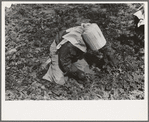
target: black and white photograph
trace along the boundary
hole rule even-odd
[[[147,48],[148,41],[146,37],[148,24],[147,23],[148,7],[146,2],[88,2],[38,2],[11,2],[5,1],[3,4],[3,12],[4,22],[2,23],[3,29],[3,39],[2,45],[5,52],[3,53],[4,61],[4,78],[2,86],[4,86],[3,91],[4,96],[3,101],[11,103],[12,102],[31,102],[61,102],[65,101],[69,102],[80,101],[97,102],[128,101],[142,101],[146,100],[147,82],[146,69],[145,71],[147,57],[148,55]]]

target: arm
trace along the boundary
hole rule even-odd
[[[110,64],[111,66],[115,66],[116,65],[116,61],[114,55],[114,51],[110,45],[105,45],[105,47],[103,47],[100,51],[103,53],[104,59],[106,63],[106,64]]]

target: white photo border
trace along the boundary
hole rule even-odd
[[[118,1],[112,2],[108,1],[102,2],[84,2],[86,1],[78,2],[73,2],[68,1],[64,2],[52,2],[54,1],[47,2],[43,2],[35,1],[31,2],[17,1],[2,1],[1,7],[2,13],[1,11],[2,17],[1,15],[2,23],[2,29],[1,33],[2,37],[1,41],[2,53],[1,51],[2,57],[2,62],[1,64],[2,68],[1,72],[2,72],[1,78],[2,78],[1,86],[2,90],[1,95],[2,101],[1,99],[2,105],[1,103],[2,112],[1,119],[6,121],[14,120],[12,121],[23,120],[29,121],[27,120],[35,121],[40,120],[44,121],[46,120],[51,121],[55,120],[57,121],[62,120],[66,121],[70,120],[75,121],[77,120],[82,121],[86,120],[89,121],[102,121],[107,120],[105,121],[114,120],[125,120],[144,121],[148,120],[148,26],[145,26],[145,68],[145,99],[143,100],[116,100],[91,101],[85,100],[87,101],[5,101],[5,6],[12,4],[19,4],[23,3],[32,4],[32,3],[36,4],[38,3],[45,4],[49,3],[50,4],[57,3],[55,4],[68,3],[77,3],[81,4],[94,3],[107,3],[105,4],[114,3],[144,3],[145,5],[145,18],[146,16],[145,24],[148,25],[148,2],[141,1],[137,2],[132,1],[126,2],[122,1],[122,2]]]

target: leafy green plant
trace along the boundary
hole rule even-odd
[[[125,4],[17,4],[13,5],[9,8],[5,8],[5,53],[6,51],[5,60],[6,64],[5,68],[6,72],[5,74],[6,80],[5,82],[6,86],[6,100],[25,100],[27,99],[34,100],[94,100],[107,99],[111,100],[115,99],[119,100],[126,99],[144,99],[144,61],[143,57],[144,53],[139,51],[141,48],[145,48],[139,44],[135,34],[133,18],[132,14],[136,11],[136,9],[140,4],[134,4],[129,5]],[[49,48],[57,32],[63,29],[79,25],[82,22],[86,22],[97,23],[101,29],[108,43],[113,49],[115,53],[115,58],[117,61],[116,67],[105,66],[105,70],[97,69],[90,74],[89,75],[88,83],[84,86],[77,83],[74,79],[70,79],[64,86],[59,86],[59,85],[42,80],[41,77],[45,72],[40,70],[41,64],[48,58],[49,54]]]

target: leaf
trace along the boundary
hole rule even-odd
[[[135,100],[137,98],[135,96],[131,95],[129,95],[130,100]]]
[[[10,55],[16,52],[17,52],[16,48],[14,48],[10,50],[5,53],[5,55]]]
[[[7,90],[5,94],[5,96],[6,98],[4,99],[9,100],[14,100],[15,99],[15,95],[13,91]]]
[[[94,100],[98,100],[101,99],[97,96],[94,96],[93,98]]]
[[[103,98],[106,100],[108,100],[109,97],[109,93],[108,92],[104,92]]]
[[[124,93],[124,89],[120,88],[119,91],[121,94]]]
[[[105,87],[105,89],[106,91],[110,91],[112,88],[112,83],[107,83]]]
[[[34,78],[36,78],[36,72],[33,72],[29,75],[32,76]]]

